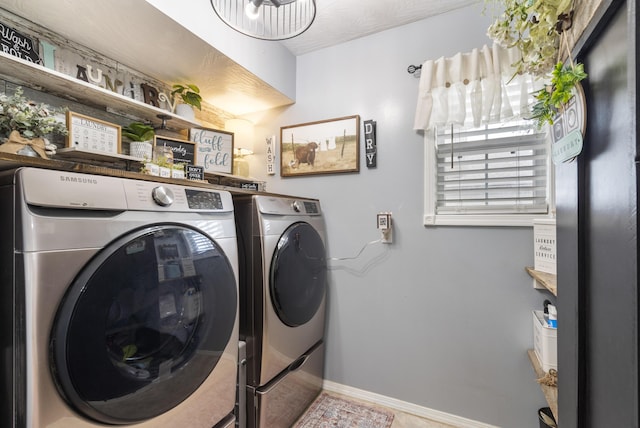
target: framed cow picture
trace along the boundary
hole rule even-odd
[[[280,176],[285,177],[301,176],[323,174],[350,173],[359,171],[359,137],[360,119],[358,115],[280,127]]]

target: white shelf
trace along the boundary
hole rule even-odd
[[[158,125],[163,122],[157,115],[165,115],[171,118],[166,121],[167,127],[173,129],[185,129],[202,126],[199,122],[189,120],[170,112],[124,96],[61,73],[7,54],[0,51],[0,77],[13,83],[34,89],[43,91],[84,104],[100,108],[125,115],[131,115]]]

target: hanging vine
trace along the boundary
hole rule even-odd
[[[536,103],[532,108],[532,114],[530,118],[536,120],[539,127],[552,122],[557,113],[572,96],[573,89],[577,83],[587,77],[582,63],[574,64],[567,39],[568,30],[571,28],[574,11],[573,0],[487,0],[501,5],[504,9],[488,29],[488,34],[494,41],[507,48],[515,47],[521,52],[521,58],[514,66],[517,73],[526,73],[549,80],[548,84],[535,94]],[[562,63],[560,53],[561,41],[566,51],[570,63],[566,66]]]

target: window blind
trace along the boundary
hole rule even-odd
[[[537,132],[535,126],[530,122],[522,120],[508,125],[501,124],[487,125],[472,129],[440,128],[436,130],[437,183],[436,188],[436,214],[485,214],[546,213],[548,208],[547,187],[548,167],[547,146],[545,134]]]

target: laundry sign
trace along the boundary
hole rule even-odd
[[[0,22],[0,49],[5,53],[22,59],[31,62],[41,64],[41,60],[38,54],[38,42],[30,37],[22,34],[18,32],[14,29]]]
[[[377,154],[376,131],[376,122],[372,120],[365,120],[364,123],[365,149],[366,166],[369,168],[373,168],[377,167]]]
[[[275,142],[276,136],[266,137],[266,143],[267,165],[267,175],[275,175]]]

